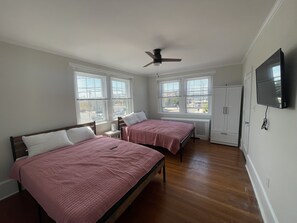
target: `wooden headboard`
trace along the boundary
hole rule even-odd
[[[118,117],[118,130],[119,130],[123,129],[121,128],[127,125],[125,123],[122,118],[122,117]]]
[[[90,126],[94,133],[96,134],[96,126],[95,122],[90,122],[88,123],[80,124],[61,128],[44,131],[30,134],[19,136],[13,137],[12,135],[10,138],[11,145],[14,161],[18,158],[29,155],[28,154],[27,148],[25,145],[22,139],[22,136],[28,136],[40,134],[45,133],[62,130],[67,130],[72,128],[81,127]]]

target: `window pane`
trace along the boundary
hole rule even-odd
[[[187,80],[187,90],[186,95],[191,96],[197,95],[195,96],[203,95],[207,95],[209,94],[209,90],[208,85],[209,87],[208,79],[196,79],[192,80]]]
[[[179,104],[179,97],[170,97],[168,98],[162,98],[161,101],[161,111],[164,112],[178,112],[180,111]]]
[[[99,77],[92,77],[80,75],[77,75],[77,97],[80,99],[86,99],[103,98],[105,97],[102,86],[103,84],[103,79]]]
[[[81,76],[77,76],[77,81],[78,89],[85,89],[86,87],[86,79],[85,78]]]
[[[190,113],[208,113],[208,101],[209,97],[207,96],[193,96],[191,97],[187,97],[186,104],[187,108],[187,112]]]
[[[117,119],[119,116],[123,116],[128,114],[129,112],[130,114],[130,109],[131,99],[116,99],[112,100],[113,115],[113,119]]]
[[[82,123],[94,121],[98,122],[105,121],[106,119],[106,113],[105,109],[106,105],[106,101],[100,100],[79,100],[78,102],[80,118],[80,122]]]
[[[167,82],[161,83],[161,97],[170,97],[179,96],[180,94],[180,90],[179,81],[173,81],[171,82]]]
[[[112,82],[112,98],[129,98],[129,90],[130,92],[129,86],[129,82],[125,80],[116,80],[114,79],[110,82]]]
[[[128,80],[115,79],[111,79],[111,84],[112,90],[111,88],[112,104],[112,115],[113,119],[117,119],[118,116],[123,116],[129,114],[131,111],[131,107],[132,105],[130,97],[130,81]]]

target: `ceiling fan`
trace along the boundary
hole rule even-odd
[[[157,65],[155,66],[159,66],[162,62],[179,62],[183,59],[171,58],[162,58],[161,53],[161,49],[155,49],[153,50],[154,54],[148,51],[145,51],[145,53],[149,55],[153,60],[153,61],[149,63],[142,67],[146,67],[152,64]]]

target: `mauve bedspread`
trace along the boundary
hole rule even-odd
[[[130,142],[144,144],[148,145],[159,146],[168,149],[171,153],[175,154],[179,151],[180,147],[180,142],[193,130],[193,125],[188,123],[168,121],[162,120],[147,120],[142,122],[141,122],[128,127],[124,127],[123,132],[123,139]]]
[[[46,153],[29,158],[19,159],[13,166],[11,176],[15,179],[19,180],[43,208],[51,218],[58,222],[85,222],[95,222],[98,220],[142,178],[145,174],[149,172],[156,163],[164,157],[161,153],[139,145],[115,139],[104,137],[99,137],[82,142],[73,146],[66,147]]]

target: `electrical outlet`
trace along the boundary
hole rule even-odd
[[[268,189],[270,186],[270,179],[267,175],[266,180],[266,185]]]

